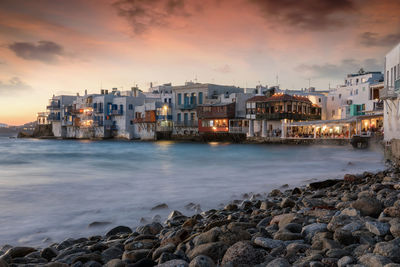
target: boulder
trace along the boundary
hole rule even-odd
[[[132,231],[129,227],[123,226],[118,226],[110,230],[106,233],[106,237],[108,237],[119,234],[127,234],[132,233]]]
[[[235,266],[242,265],[253,266],[262,262],[264,257],[263,253],[258,250],[254,249],[252,245],[249,242],[239,241],[227,249],[223,257],[222,261],[222,265],[230,263]]]
[[[360,211],[361,215],[364,216],[368,216],[372,217],[377,218],[383,210],[383,207],[381,202],[376,199],[372,197],[362,196],[363,197],[357,199],[356,201],[352,203],[352,207]]]

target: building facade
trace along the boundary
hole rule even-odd
[[[390,142],[395,141],[397,143],[400,138],[400,106],[399,108],[400,100],[400,44],[397,44],[385,57],[385,63],[384,74],[385,72],[384,89],[381,98],[384,102],[384,140]],[[400,148],[397,149],[400,151]]]
[[[383,82],[383,74],[380,72],[365,72],[361,69],[360,72],[355,74],[348,74],[344,81],[344,85],[340,85],[335,88],[330,89],[329,92],[327,102],[327,114],[326,119],[328,120],[345,119],[354,116],[364,115],[371,112],[379,113],[379,112],[383,113],[379,95],[380,94],[379,87],[374,86]]]
[[[261,95],[255,96],[247,100],[246,105],[247,109],[246,113],[246,117],[249,121],[249,128],[248,137],[280,137],[282,130],[282,120],[297,121],[317,120],[321,118],[321,108],[318,106],[313,104],[307,97],[299,96],[294,96],[282,93],[277,93],[269,97]]]
[[[210,104],[218,102],[218,96],[222,94],[228,96],[232,93],[243,93],[244,89],[233,86],[227,86],[211,84],[205,84],[189,82],[182,86],[173,86],[172,92],[173,114],[174,125],[173,134],[174,135],[182,136],[189,135],[193,136],[198,135],[198,126],[197,105]]]

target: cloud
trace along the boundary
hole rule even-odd
[[[0,81],[0,95],[10,95],[25,91],[32,89],[29,85],[22,81],[17,77],[13,77],[8,81],[6,82]]]
[[[302,72],[309,77],[314,78],[326,78],[339,79],[344,78],[347,74],[352,73],[356,73],[362,68],[366,71],[382,71],[383,65],[375,59],[370,58],[361,61],[354,59],[346,59],[342,60],[340,64],[332,64],[328,63],[320,65],[316,64],[310,65],[302,64],[295,68],[296,71]]]
[[[65,55],[64,50],[62,46],[54,42],[50,41],[39,41],[37,44],[29,42],[14,42],[7,47],[14,52],[18,57],[28,60],[36,60],[41,61],[47,63],[52,63],[57,61],[61,56]]]
[[[149,28],[154,26],[161,27],[169,25],[172,17],[178,17],[191,16],[185,9],[185,0],[118,0],[112,4],[119,16],[127,18],[133,27],[134,33],[139,35],[144,33],[149,30]]]
[[[360,35],[360,43],[365,46],[370,47],[374,47],[378,46],[383,47],[390,47],[395,45],[400,42],[400,30],[398,33],[394,33],[385,35],[383,35],[373,32],[365,32]]]
[[[224,74],[227,74],[232,72],[232,68],[227,64],[224,65],[216,68],[214,68],[214,71]]]
[[[300,1],[296,0],[247,0],[259,7],[263,13],[265,18],[270,21],[275,21],[286,25],[309,30],[322,30],[344,25],[344,14],[349,13],[353,13],[355,10],[355,5],[352,0],[304,0]]]

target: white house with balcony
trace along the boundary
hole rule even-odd
[[[369,114],[374,114],[378,115],[383,113],[383,108],[380,99],[380,89],[379,84],[383,82],[383,74],[380,72],[366,72],[361,69],[357,74],[348,74],[343,84],[329,90],[326,107],[327,110],[325,119],[330,120],[345,119],[354,116]]]
[[[398,157],[400,157],[400,145],[398,144],[400,139],[400,71],[400,43],[391,50],[391,51],[386,54],[385,59],[385,63],[384,68],[385,72],[384,89],[381,98],[384,102],[384,140],[386,141],[395,143],[396,147],[393,149],[398,152]]]

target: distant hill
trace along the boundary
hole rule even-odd
[[[18,126],[10,126],[6,124],[2,123],[0,123],[0,136],[15,136],[20,132],[22,131],[28,133],[32,133],[37,123],[36,121],[32,122],[26,123],[25,124]],[[1,126],[4,125],[6,126]]]

